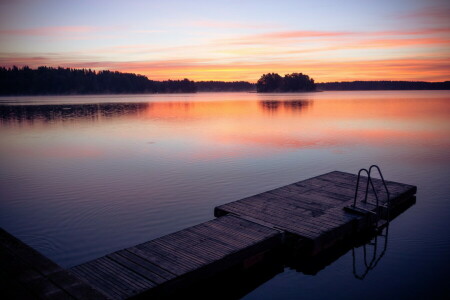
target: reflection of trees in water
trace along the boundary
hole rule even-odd
[[[259,103],[263,109],[263,110],[273,112],[277,111],[280,106],[281,102],[282,101],[269,100],[265,100],[267,101],[260,101]]]
[[[82,119],[87,120],[97,120],[100,118],[110,118],[123,116],[136,115],[146,110],[152,104],[146,103],[103,103],[99,104],[75,104],[53,105],[4,105],[0,106],[0,119],[2,123],[9,123],[16,122],[20,123],[27,122],[32,123],[36,121],[49,122],[57,121],[76,120]]]
[[[305,100],[265,100],[259,102],[260,106],[262,107],[264,111],[272,112],[276,112],[279,108],[283,107],[286,110],[295,112],[299,112],[308,106],[311,105],[311,101]]]

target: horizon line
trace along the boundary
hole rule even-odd
[[[34,68],[24,64],[25,65],[0,66],[0,68],[10,69],[16,67],[19,69],[27,67],[32,70],[36,70],[41,67],[57,69],[60,68],[64,69],[79,70],[89,70],[97,73],[103,71],[116,72],[124,74],[133,74],[137,76],[143,76],[147,78],[147,80],[154,81],[180,81],[186,79],[193,82],[230,82],[228,83],[237,82],[246,82],[252,84],[256,84],[257,82],[250,81],[246,80],[218,80],[214,79],[196,80],[192,80],[187,77],[172,79],[174,78],[160,79],[152,79],[147,75],[137,73],[133,72],[127,72],[111,69],[104,69],[88,68],[84,67],[82,68],[70,67],[60,66],[62,65],[54,66],[48,66],[44,65],[38,66]],[[310,76],[310,78],[314,80],[316,84],[333,83],[356,82],[420,82],[431,83],[450,82],[450,77],[448,80],[438,81],[410,80],[394,80],[390,79],[370,80],[364,80],[360,79],[354,80],[330,81],[326,81],[316,82],[316,80]],[[279,73],[275,72],[267,72],[260,75],[271,73]],[[295,73],[302,73],[309,76],[309,75],[302,72],[292,72]],[[293,74],[292,73],[288,73],[283,75]]]

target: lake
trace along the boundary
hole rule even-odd
[[[70,267],[121,249],[212,219],[215,206],[335,170],[357,173],[360,168],[376,164],[380,166],[386,179],[418,186],[417,203],[390,223],[387,252],[378,265],[362,280],[355,279],[352,269],[352,252],[347,252],[315,275],[304,274],[288,267],[246,295],[243,299],[283,299],[352,298],[379,299],[444,298],[450,294],[448,269],[450,265],[450,91],[370,91],[330,92],[291,94],[215,93],[148,95],[56,96],[40,97],[0,97],[0,226],[64,267]]]

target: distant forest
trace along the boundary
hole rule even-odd
[[[95,71],[88,69],[81,69],[42,67],[35,69],[26,67],[20,68],[15,67],[9,68],[0,67],[0,94],[5,95],[37,95],[60,94],[99,94],[148,93],[191,93],[196,92],[196,86],[194,82],[187,79],[179,80],[156,81],[150,80],[145,76],[128,73],[124,73],[108,71]]]
[[[450,90],[450,81],[440,82],[431,82],[409,81],[353,81],[351,82],[338,82],[316,83],[317,89],[320,90],[386,90]]]
[[[188,79],[159,81],[150,80],[146,76],[129,73],[107,71],[95,71],[88,69],[56,68],[43,66],[33,70],[26,66],[21,68],[15,67],[10,68],[0,67],[0,95],[58,95],[81,94],[110,94],[143,93],[185,93],[206,92],[252,91],[273,92],[292,92],[313,90],[315,85],[316,90],[450,90],[450,81],[440,82],[387,81],[363,81],[316,83],[306,75],[295,73],[282,77],[275,73],[263,74],[257,84],[241,81],[230,82],[216,81],[201,81],[195,82]]]
[[[244,81],[225,82],[221,81],[197,81],[199,82],[195,82],[196,88],[197,86],[197,91],[202,92],[217,92],[238,91],[250,91],[255,90],[255,84]]]

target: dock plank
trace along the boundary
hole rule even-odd
[[[276,216],[266,213],[262,213],[248,208],[241,204],[236,203],[227,207],[226,210],[229,213],[233,213],[238,215],[247,216],[264,221],[264,222],[272,224],[273,227],[278,228],[282,228],[288,232],[297,234],[306,237],[312,238],[322,232],[319,228],[309,228],[300,224],[293,223],[292,221]]]
[[[72,268],[73,272],[114,299],[124,299],[145,293],[154,292],[155,288],[163,289],[177,285],[180,277],[185,281],[193,280],[229,267],[241,261],[253,253],[260,253],[281,244],[281,232],[234,216],[224,216],[144,243],[130,248],[124,249]]]
[[[176,277],[176,275],[167,270],[166,270],[160,266],[158,266],[143,258],[125,249],[117,252],[116,253],[137,264],[156,274],[160,277],[166,280],[168,280],[172,279]]]
[[[196,268],[203,265],[208,263],[209,260],[204,257],[200,257],[195,254],[191,253],[192,252],[185,251],[185,245],[177,244],[176,242],[172,243],[168,240],[162,240],[154,241],[147,246],[152,248],[152,249],[161,253],[165,253],[165,251],[169,251],[178,257],[177,261],[182,263],[189,264],[192,268]]]
[[[183,230],[184,235],[181,237],[171,237],[163,240],[157,241],[163,244],[171,246],[178,249],[181,253],[188,254],[192,257],[203,260],[205,264],[223,256],[225,251],[218,247],[215,250],[211,243],[207,238],[200,238],[196,235]],[[202,263],[197,266],[203,265]],[[212,250],[209,249],[212,248]]]
[[[162,268],[163,268],[179,276],[194,269],[195,266],[184,261],[184,262],[178,257],[172,253],[168,251],[163,254],[157,251],[153,251],[152,247],[147,247],[145,243],[137,246],[125,249],[143,258]]]
[[[92,285],[95,285],[96,289],[101,291],[111,299],[123,299],[128,293],[124,293],[121,289],[117,289],[117,286],[113,283],[108,282],[102,274],[101,272],[93,272],[84,265],[79,265],[71,268],[71,272],[86,282]]]

